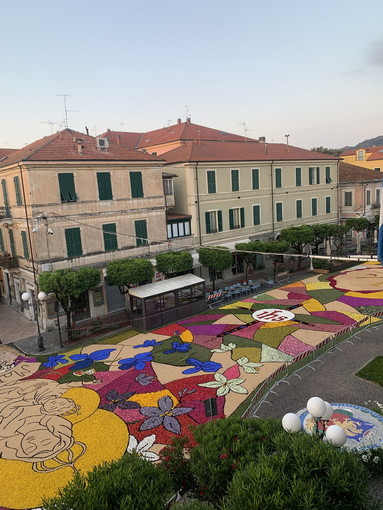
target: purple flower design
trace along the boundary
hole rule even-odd
[[[173,342],[172,345],[172,349],[163,352],[166,354],[177,352],[186,352],[191,348],[190,344],[185,343]]]
[[[102,350],[95,351],[89,354],[76,354],[69,356],[71,360],[78,361],[69,369],[74,370],[79,370],[83,369],[88,368],[96,361],[101,361],[108,358],[111,352],[116,349],[104,349]]]
[[[140,370],[146,367],[146,362],[153,360],[153,356],[149,353],[141,353],[136,355],[132,358],[128,358],[120,360],[119,361],[119,365],[121,366],[117,367],[121,370],[125,370],[129,369],[133,367],[137,370]]]
[[[129,392],[120,394],[114,389],[110,390],[105,396],[106,399],[109,403],[104,404],[99,407],[101,408],[113,412],[117,407],[123,410],[132,409],[136,409],[140,407],[137,402],[129,401],[127,400],[135,394],[135,392]]]
[[[222,366],[220,363],[213,362],[211,361],[203,362],[193,358],[186,359],[186,363],[193,366],[193,368],[186,369],[181,373],[186,374],[190,374],[195,373],[200,371],[207,372],[215,372],[219,370]]]
[[[133,347],[135,348],[148,347],[152,347],[159,344],[155,339],[151,339],[153,340],[145,340],[143,344],[137,345]]]
[[[44,366],[50,368],[52,368],[56,366],[61,363],[61,364],[65,364],[69,361],[65,359],[65,355],[60,354],[62,355],[50,356],[46,362],[42,364]]]
[[[166,430],[175,434],[181,434],[181,426],[176,417],[188,413],[194,409],[190,408],[182,407],[177,408],[173,408],[173,401],[169,396],[165,396],[158,400],[158,407],[141,407],[140,411],[143,415],[149,417],[141,424],[140,431],[150,430],[159,426],[163,425]]]
[[[139,383],[142,386],[147,386],[151,384],[156,378],[154,376],[144,373],[140,373],[135,379],[135,381]]]

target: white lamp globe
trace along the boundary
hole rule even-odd
[[[337,425],[332,425],[327,428],[324,439],[329,443],[336,447],[340,447],[344,445],[347,441],[347,437],[345,432],[343,428]]]
[[[31,296],[28,292],[24,292],[21,296],[21,299],[25,302],[29,301],[31,297]]]
[[[285,431],[290,432],[298,432],[301,428],[301,423],[299,418],[296,414],[292,413],[288,413],[283,416],[282,421],[282,425]]]
[[[330,420],[333,414],[333,409],[331,405],[327,402],[325,400],[326,410],[326,411],[324,415],[322,415],[321,420],[326,420],[324,421]]]
[[[47,297],[47,294],[45,292],[41,291],[40,291],[37,297],[38,297],[38,300],[43,301],[45,301]]]
[[[321,398],[317,397],[313,397],[308,400],[307,405],[308,406],[306,406],[309,413],[316,418],[320,418],[324,415],[326,411],[326,407],[325,403]]]

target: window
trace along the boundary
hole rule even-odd
[[[296,178],[296,185],[297,187],[302,185],[302,178],[301,174],[302,174],[301,168],[297,167],[295,170]]]
[[[364,152],[363,150],[359,150],[358,152],[357,150],[357,160],[359,161],[363,161],[364,159]]]
[[[254,205],[253,208],[253,222],[254,226],[259,225],[260,225],[261,220],[260,219],[260,205]]]
[[[371,205],[371,192],[370,190],[366,190],[366,205]]]
[[[76,228],[65,229],[65,235],[67,251],[67,257],[71,258],[83,255],[82,254],[82,248],[80,228],[76,227]]]
[[[180,220],[178,221],[174,221],[167,224],[167,228],[168,236],[169,239],[174,238],[189,236],[191,235],[191,233],[190,220]]]
[[[73,173],[59,173],[58,175],[60,191],[61,202],[75,202],[77,199],[74,182],[74,177]]]
[[[309,185],[320,184],[320,167],[309,167]]]
[[[239,170],[235,169],[233,170],[231,170],[231,190],[234,192],[239,191]]]
[[[281,188],[282,186],[282,169],[280,168],[276,168],[275,171],[275,187],[277,188]]]
[[[27,235],[25,231],[21,231],[21,235],[23,248],[23,254],[25,259],[28,260],[29,260],[29,249],[28,244]]]
[[[325,206],[326,214],[332,213],[331,212],[331,197],[329,196],[328,195],[325,199]]]
[[[0,251],[3,252],[5,251],[5,247],[4,242],[2,229],[0,227]]]
[[[109,251],[116,250],[118,247],[116,229],[116,225],[115,223],[112,223],[108,224],[103,224],[102,226],[104,242],[104,249],[105,251]]]
[[[302,218],[302,200],[296,200],[296,218]]]
[[[142,176],[141,172],[130,172],[129,174],[130,178],[131,194],[132,198],[143,198],[144,196],[143,189]]]
[[[312,198],[311,201],[311,208],[312,216],[316,216],[318,214],[317,199],[318,198]]]
[[[245,226],[245,215],[244,208],[236,208],[234,209],[229,209],[229,227],[232,231],[232,229],[244,228]]]
[[[99,200],[111,200],[113,199],[110,173],[108,172],[97,172],[97,177],[99,196]]]
[[[352,206],[353,204],[352,196],[352,192],[344,192],[344,205],[347,206]]]
[[[216,183],[215,172],[214,170],[212,171],[207,171],[207,185],[208,193],[216,193]]]
[[[331,167],[327,167],[329,166],[325,167],[325,177],[326,183],[330,183],[332,182],[331,173]]]
[[[380,207],[380,189],[376,189],[376,202]]]
[[[135,221],[135,226],[136,244],[137,246],[148,245],[147,226],[146,220],[139,220]]]
[[[2,178],[1,183],[2,187],[4,204],[5,211],[5,217],[10,217],[10,212],[8,195],[7,191],[6,180]]]
[[[19,177],[17,176],[15,176],[13,180],[14,182],[15,193],[16,199],[16,205],[19,206],[23,205],[22,197],[21,193]]]
[[[380,168],[374,168],[375,171],[379,171],[382,169]]]
[[[218,211],[214,211],[206,212],[205,214],[206,234],[213,233],[220,231],[219,232],[223,230],[222,221],[222,212],[223,211],[219,210]]]
[[[283,221],[283,203],[281,202],[277,202],[276,205],[276,221],[279,222]]]
[[[173,179],[165,179],[163,180],[164,190],[164,194],[167,195],[172,195],[174,194],[173,189]]]
[[[16,252],[14,240],[13,230],[9,229],[8,230],[10,246],[11,253],[12,257],[16,257]]]
[[[252,169],[252,189],[254,190],[259,189],[259,169]]]

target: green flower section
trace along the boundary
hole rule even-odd
[[[256,340],[260,342],[270,346],[277,349],[280,344],[286,336],[291,334],[298,329],[296,326],[282,326],[280,327],[267,328],[259,329],[256,333]]]
[[[257,295],[257,300],[262,301],[272,301],[276,298],[266,293],[262,293],[264,294]]]
[[[177,336],[163,341],[160,345],[155,345],[151,353],[154,359],[154,362],[175,366],[188,366],[185,359],[194,358],[203,362],[210,361],[211,355],[210,349],[200,345],[194,344],[193,342],[189,343],[190,349],[185,352],[180,352],[176,350],[175,352],[164,354],[164,351],[172,350],[172,342],[177,342],[181,344],[184,344],[183,340]]]
[[[289,304],[283,304],[271,305],[266,302],[264,303],[255,303],[251,306],[251,310],[254,311],[267,308],[271,308],[286,309],[291,307],[291,305]]]
[[[139,331],[135,330],[129,330],[113,336],[111,337],[107,337],[101,340],[97,340],[97,344],[106,344],[115,345],[121,342],[122,341],[127,339],[140,333]]]
[[[370,305],[366,306],[354,307],[358,312],[364,315],[372,315],[378,312],[380,312],[382,311],[382,307],[381,306]]]
[[[308,294],[313,298],[319,301],[320,303],[325,304],[335,301],[341,297],[344,293],[338,290],[324,289],[320,289],[318,290],[312,290],[308,291]]]
[[[232,359],[236,361],[237,360],[243,357],[247,357],[250,362],[260,362],[261,358],[261,352],[262,350],[261,345],[258,341],[257,343],[253,342],[254,346],[248,347],[243,347],[241,344],[241,347],[234,350],[232,355]],[[260,346],[258,348],[256,344]]]

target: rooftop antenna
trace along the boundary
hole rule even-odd
[[[53,127],[54,125],[58,125],[59,124],[58,122],[50,121],[41,121],[38,123],[45,123],[50,125],[51,135],[53,134]]]
[[[172,121],[170,118],[168,121],[168,126],[170,126],[172,122]]]
[[[186,113],[186,118],[190,118],[191,116],[190,109],[189,111],[189,106],[187,105],[185,105]]]
[[[122,131],[123,126],[127,123],[121,122],[120,125],[120,131]]]
[[[68,110],[67,107],[66,102],[66,98],[70,96],[69,94],[56,94],[56,96],[60,96],[63,97],[64,105],[64,124],[65,128],[68,128],[68,112],[75,112],[78,110]]]
[[[286,144],[288,148],[289,144],[288,140],[290,136],[288,133],[286,136],[285,134],[286,140]]]
[[[243,125],[244,132],[245,142],[247,137],[247,132],[250,131],[252,131],[246,127],[246,122],[241,122],[237,124]]]

